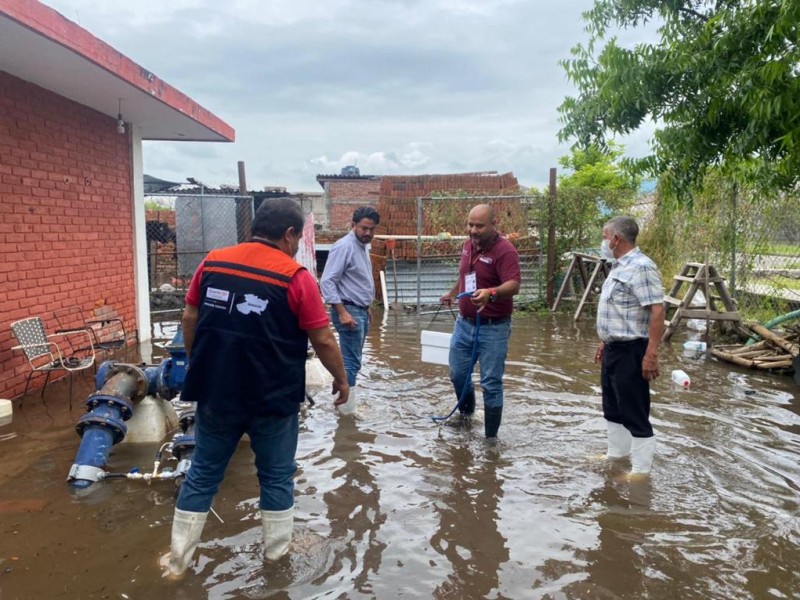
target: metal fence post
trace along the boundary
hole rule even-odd
[[[422,197],[417,197],[417,271],[416,276],[417,282],[416,286],[417,290],[416,303],[416,313],[418,316],[421,312],[421,264],[422,242],[422,238],[423,224],[422,220],[423,216],[422,205]]]
[[[556,239],[555,241],[556,228],[555,224],[556,218],[556,195],[557,191],[556,178],[557,168],[551,168],[549,174],[548,224],[547,266],[546,299],[545,298],[547,307],[552,307],[554,300],[554,286],[556,262]]]

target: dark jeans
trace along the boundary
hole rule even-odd
[[[605,344],[603,353],[601,377],[603,412],[606,420],[622,424],[628,429],[633,437],[645,438],[654,436],[649,419],[650,407],[650,390],[648,381],[642,376],[642,363],[648,342],[647,338],[623,342],[610,342]]]
[[[285,510],[294,506],[294,485],[293,476],[296,470],[295,456],[298,437],[298,413],[283,417],[264,416],[256,417],[244,414],[230,415],[219,415],[201,410],[198,406],[195,426],[196,446],[185,482],[182,486],[176,506],[182,510],[196,512],[207,512],[223,478],[228,464],[243,434],[248,433],[251,448],[254,454],[260,488],[260,505],[261,510],[278,511]]]

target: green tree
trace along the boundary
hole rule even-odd
[[[623,148],[611,142],[604,150],[592,144],[585,149],[573,148],[571,154],[561,157],[558,162],[567,172],[559,177],[558,185],[556,213],[558,237],[557,250],[561,252],[599,246],[601,227],[610,215],[627,212],[631,207],[638,193],[640,178],[627,171],[621,164]]]
[[[628,134],[652,119],[657,125],[650,156],[632,162],[640,171],[663,177],[664,182],[683,190],[701,181],[708,168],[717,164],[733,173],[782,189],[792,189],[800,180],[800,2],[795,0],[596,0],[593,8],[584,14],[589,41],[572,48],[572,58],[561,62],[578,91],[577,97],[567,97],[559,109],[563,126],[559,134],[562,140],[575,139],[581,148],[597,142],[602,148],[607,134]],[[637,28],[652,22],[657,23],[658,41],[623,48],[614,37],[606,37],[611,28]]]

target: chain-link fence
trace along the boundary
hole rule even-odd
[[[737,302],[740,313],[746,318],[765,320],[800,307],[800,200],[796,194],[765,195],[727,182],[708,180],[704,192],[696,196],[690,205],[681,205],[656,197],[644,213],[641,246],[659,265],[667,287],[686,262],[709,263],[725,276],[728,289]]]
[[[235,196],[202,194],[198,195],[149,195],[148,200],[160,203],[165,210],[147,211],[147,225],[149,278],[151,290],[162,289],[185,290],[194,272],[201,261],[210,250],[239,243],[246,240],[249,236],[254,212],[253,198],[249,196]]]
[[[418,311],[426,306],[439,305],[439,298],[451,288],[457,279],[461,249],[467,238],[467,221],[470,210],[478,204],[490,204],[494,208],[498,221],[497,230],[509,239],[519,252],[522,280],[521,290],[515,301],[521,303],[531,303],[542,300],[546,289],[546,268],[542,245],[543,198],[539,194],[521,195],[464,195],[419,196],[413,204],[387,208],[405,216],[399,220],[394,214],[385,215],[391,224],[388,234],[378,236],[373,243],[372,254],[378,269],[385,272],[385,293],[389,303],[416,307]]]

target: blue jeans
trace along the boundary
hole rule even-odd
[[[351,305],[345,305],[345,309],[353,318],[356,324],[355,329],[351,329],[341,324],[336,309],[331,309],[330,313],[332,322],[339,336],[339,342],[349,386],[355,386],[356,378],[362,366],[362,352],[369,326],[368,310]]]
[[[246,414],[228,415],[219,415],[197,408],[195,428],[196,446],[192,458],[192,462],[185,481],[182,485],[176,507],[182,510],[194,512],[207,512],[223,478],[228,464],[243,434],[247,432],[254,455],[260,487],[260,505],[261,510],[278,511],[285,510],[294,506],[294,485],[293,476],[296,470],[295,452],[297,448],[299,419],[297,413],[284,417],[263,416],[255,417]]]
[[[482,324],[478,333],[478,342],[477,361],[480,365],[480,380],[485,408],[498,408],[503,406],[503,377],[511,322],[507,321],[489,325]],[[476,326],[460,317],[456,321],[453,334],[450,342],[449,357],[450,377],[458,398],[460,398],[466,381],[470,374],[469,368],[472,355]],[[470,380],[467,393],[474,388]]]

